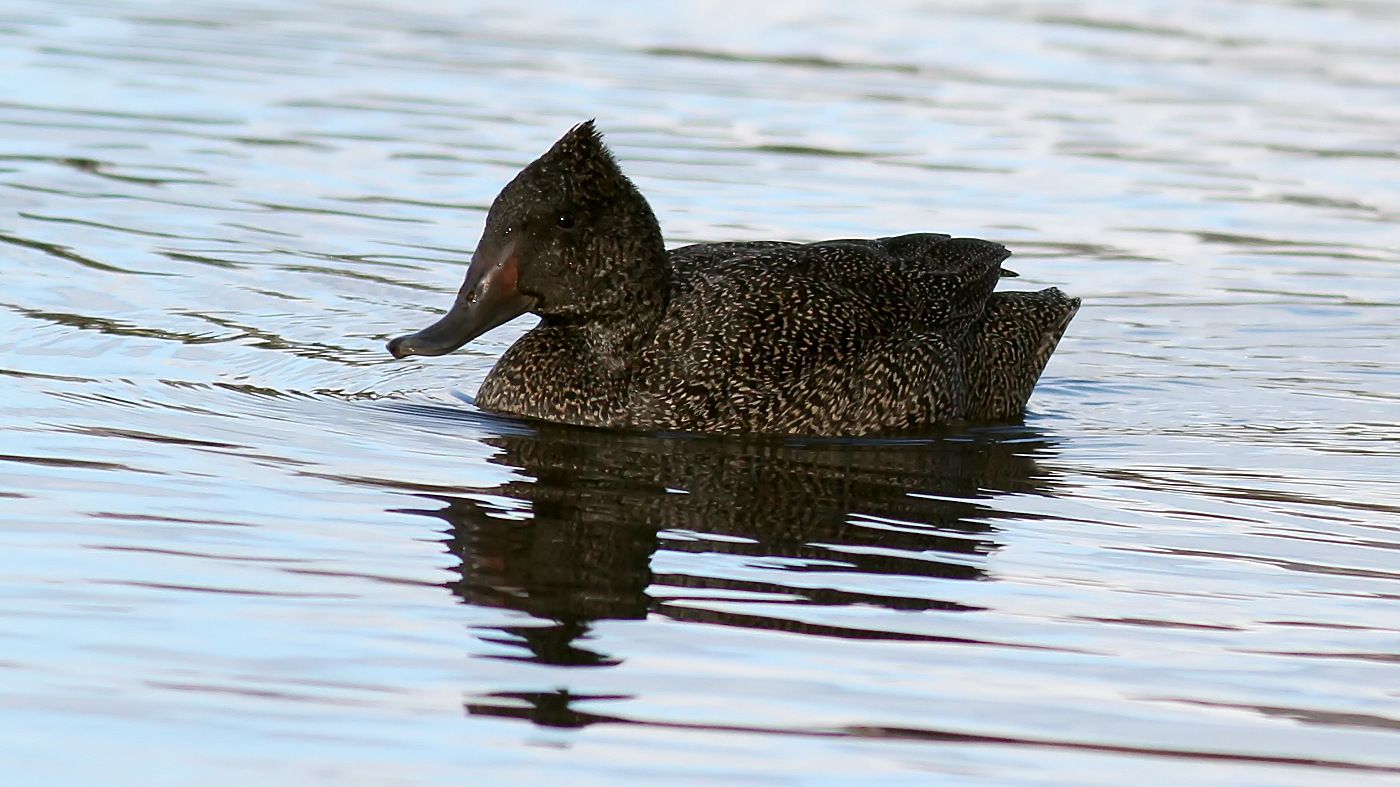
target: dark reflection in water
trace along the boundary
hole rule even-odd
[[[596,695],[576,694],[564,689],[550,692],[498,692],[464,704],[467,714],[524,720],[540,726],[562,728],[578,728],[600,723],[634,723],[624,718],[582,711],[575,707],[577,703],[605,700],[626,700],[632,697],[619,695]]]
[[[482,439],[500,451],[489,461],[514,469],[519,477],[471,496],[423,495],[446,504],[441,509],[412,511],[445,520],[448,549],[460,559],[460,577],[450,588],[470,604],[519,610],[546,624],[504,627],[487,638],[522,649],[516,658],[563,666],[608,666],[619,659],[589,646],[589,626],[601,619],[639,619],[654,611],[679,620],[849,638],[954,641],[967,639],[806,623],[670,603],[647,593],[654,586],[682,587],[684,599],[759,597],[791,604],[838,606],[857,604],[909,611],[977,609],[951,601],[782,583],[781,577],[807,571],[970,580],[985,578],[981,557],[997,549],[989,499],[1009,493],[1047,494],[1054,482],[1035,461],[1052,451],[1052,441],[1026,428],[992,430],[917,441],[760,441],[624,434],[554,425],[533,425]],[[651,559],[662,543],[668,551],[721,553],[748,558],[771,580],[654,573]]]

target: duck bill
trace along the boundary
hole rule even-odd
[[[396,338],[388,343],[388,350],[396,359],[412,355],[435,356],[450,353],[492,329],[524,313],[533,303],[533,299],[522,294],[517,287],[519,260],[514,241],[499,249],[480,248],[474,256],[464,283],[448,313],[435,323],[416,333]]]

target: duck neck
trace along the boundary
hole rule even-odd
[[[634,375],[665,314],[669,301],[669,270],[663,248],[658,269],[627,277],[627,284],[610,292],[609,301],[583,315],[541,313],[541,323],[510,348],[488,376],[478,395],[478,404],[486,409],[563,422],[600,426],[620,426]]]
[[[577,359],[581,368],[610,376],[626,373],[651,341],[667,307],[669,281],[662,285],[640,290],[618,300],[615,308],[583,318],[559,317],[544,317],[541,325],[571,337],[569,344],[583,355]]]
[[[641,314],[576,323],[562,324],[545,322],[548,326],[574,335],[577,339],[569,343],[580,353],[576,359],[580,369],[598,377],[611,377],[627,374],[653,335],[660,316],[659,311],[655,315]]]
[[[601,267],[612,268],[604,275],[610,283],[605,291],[596,294],[585,313],[541,313],[542,325],[578,337],[579,341],[570,343],[591,357],[577,359],[586,367],[595,366],[602,370],[617,372],[631,365],[651,339],[669,304],[671,283],[670,259],[657,233],[655,247],[634,255],[622,265]]]

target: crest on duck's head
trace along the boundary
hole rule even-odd
[[[596,119],[589,119],[576,125],[563,135],[557,143],[555,147],[564,146],[574,147],[580,150],[588,150],[599,151],[610,154],[605,144],[601,133],[596,127]]]
[[[573,127],[555,142],[551,148],[524,169],[503,193],[509,203],[528,194],[528,200],[602,201],[634,201],[640,197],[631,181],[625,175],[597,129],[594,120],[590,119]]]
[[[542,169],[551,170],[557,169],[565,171],[597,176],[605,172],[621,173],[618,163],[604,141],[602,135],[597,129],[594,120],[590,119],[575,126],[563,135],[537,162]]]

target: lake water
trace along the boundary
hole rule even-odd
[[[1400,6],[1389,0],[596,4],[483,2],[5,0],[0,22],[0,780],[7,784],[1125,784],[1372,784],[1400,776]],[[529,317],[445,358],[392,361],[383,341],[431,322],[451,302],[495,192],[573,123],[593,116],[657,211],[670,243],[765,238],[800,240],[936,231],[991,238],[1013,247],[1014,287],[1058,286],[1085,300],[1020,426],[885,442],[708,439],[544,428],[480,413],[465,402]]]

